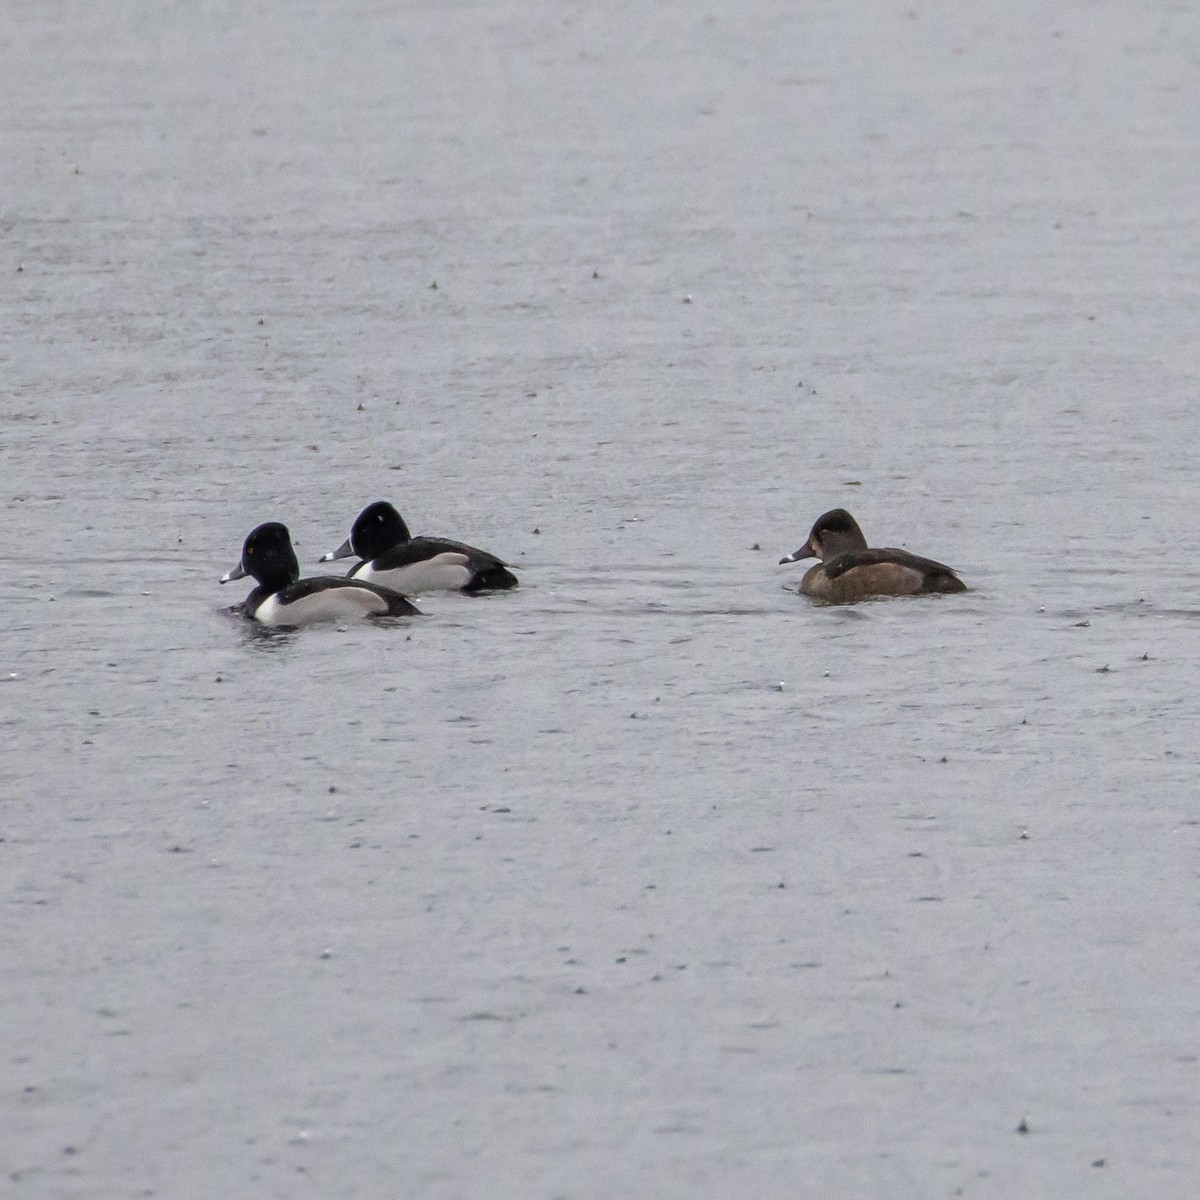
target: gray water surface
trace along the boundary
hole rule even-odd
[[[1196,373],[1200,15],[1180,4],[653,4],[137,4],[8,4],[0,12],[2,499],[0,1077],[0,1177],[14,1197],[888,1197],[1190,1197],[1200,1176],[1200,1031],[1197,768]],[[421,620],[259,637],[225,610],[246,593],[215,584],[259,521],[286,520],[308,570],[379,497],[394,500],[416,531],[457,536],[509,558],[523,583],[512,595],[425,597]],[[833,505],[850,507],[873,540],[952,562],[969,594],[818,610],[795,594],[799,570],[775,565]]]

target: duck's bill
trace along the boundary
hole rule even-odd
[[[807,543],[791,554],[780,559],[779,565],[789,564],[815,556],[808,543]]]
[[[327,562],[350,557],[354,552],[349,538],[335,551],[327,553],[320,558],[319,562]]]
[[[241,562],[220,578],[219,583],[224,584],[245,577],[246,572]]]

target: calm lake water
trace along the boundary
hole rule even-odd
[[[424,3],[82,4],[0,9],[2,500],[0,674],[0,1018],[4,1032],[0,1166],[13,1197],[836,1197],[1185,1197],[1200,1176],[1200,981],[1196,513],[1200,13],[1175,3],[801,4],[755,0],[737,6]],[[286,520],[309,571],[374,498],[392,499],[416,531],[462,537],[510,559],[523,584],[511,595],[425,597],[421,620],[257,637],[226,612],[246,591],[216,585],[255,523]],[[851,508],[871,539],[951,562],[973,588],[967,595],[819,610],[794,593],[800,570],[776,565],[835,504]]]

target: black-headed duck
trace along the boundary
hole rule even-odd
[[[966,588],[953,569],[941,563],[894,548],[870,548],[859,526],[848,511],[838,508],[825,513],[815,523],[805,544],[793,553],[780,560],[781,565],[815,557],[822,560],[807,571],[801,581],[799,592],[815,601],[828,604],[848,604],[874,597],[963,592]]]
[[[338,576],[299,578],[299,567],[287,527],[276,521],[257,526],[246,538],[239,563],[219,579],[222,584],[248,576],[254,578],[258,585],[239,608],[245,616],[264,625],[281,628],[296,628],[322,621],[338,621],[366,616],[419,615],[418,609],[403,596],[390,589],[370,583]]]
[[[424,536],[412,537],[402,517],[390,503],[378,501],[365,508],[354,521],[349,537],[338,549],[323,556],[321,563],[356,555],[361,561],[348,572],[351,578],[378,583],[406,593],[418,593],[440,590],[458,590],[467,593],[515,588],[519,582],[503,561],[486,551],[449,539]]]

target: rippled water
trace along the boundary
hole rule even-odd
[[[1196,408],[1196,13],[1173,5],[802,6],[756,0],[729,11],[663,6],[276,4],[250,6],[12,5],[0,12],[5,287],[0,292],[3,627],[1,641],[4,1108],[0,1153],[14,1196],[967,1196],[1190,1195],[1197,1173],[1197,785]],[[259,637],[224,610],[244,593],[216,586],[254,523],[285,519],[310,570],[366,502],[392,498],[416,530],[471,540],[513,561],[523,587],[490,598],[426,597],[422,620]],[[817,610],[794,594],[800,570],[775,565],[834,504],[851,508],[872,538],[952,562],[974,590],[965,595]]]

